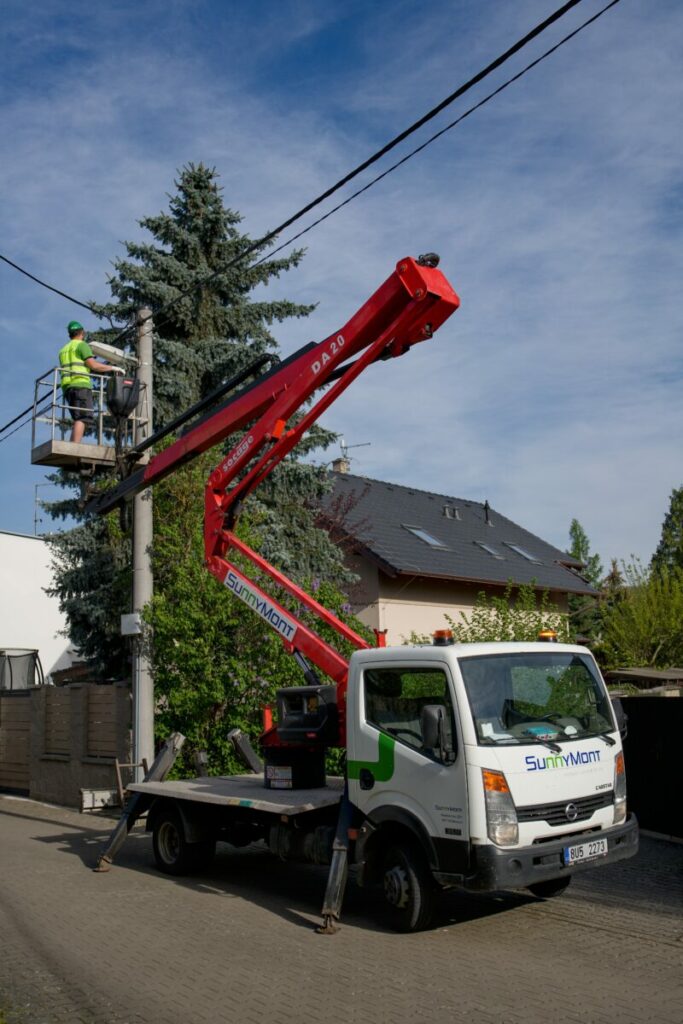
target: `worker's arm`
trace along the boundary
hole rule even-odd
[[[124,372],[123,368],[116,366],[102,363],[91,357],[84,360],[86,366],[93,372],[97,374],[116,373],[123,374]]]

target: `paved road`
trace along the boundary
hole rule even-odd
[[[564,897],[542,902],[521,893],[481,897],[451,894],[444,901],[440,921],[433,931],[410,936],[393,935],[380,924],[378,901],[350,885],[343,930],[332,938],[314,934],[325,878],[323,869],[282,864],[261,850],[220,852],[212,871],[201,879],[173,880],[155,872],[149,837],[135,830],[110,874],[98,875],[89,870],[112,822],[0,795],[0,1024],[154,1024],[340,1022],[351,1024],[436,1024],[466,1021],[470,1024],[683,1024],[683,846],[645,838],[637,859],[577,876]]]

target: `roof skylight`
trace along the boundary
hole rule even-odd
[[[500,553],[497,549],[490,545],[486,543],[479,541],[474,541],[475,546],[476,545],[488,553],[494,558],[501,560],[504,560],[504,555]]]
[[[445,543],[435,537],[421,527],[402,524],[404,528],[408,530],[425,543],[432,547],[442,549],[447,549],[448,547]]]
[[[541,564],[541,559],[527,551],[527,550],[516,544],[508,542],[504,542],[506,546],[522,557],[531,562]]]

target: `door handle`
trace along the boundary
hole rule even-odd
[[[360,769],[359,778],[360,790],[371,790],[375,784],[375,778],[372,772],[366,768]]]

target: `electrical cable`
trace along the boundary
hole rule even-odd
[[[3,433],[11,426],[28,413],[33,411],[33,402],[32,404],[0,428],[0,434]]]
[[[67,293],[43,281],[20,266],[5,256],[0,253],[0,259],[24,275],[45,288],[65,298],[71,302],[81,307],[86,309],[95,315],[98,315],[90,304],[80,301]]]
[[[490,63],[410,126],[392,139],[333,185],[303,207],[278,226],[251,244],[221,267],[185,291],[178,294],[175,298],[155,312],[154,317],[165,314],[179,302],[270,242],[285,230],[348,183],[414,133],[498,68],[583,0],[569,0],[546,18]],[[135,326],[131,324],[112,340],[113,344],[128,336]],[[168,323],[167,319],[155,322],[155,330]],[[620,0],[612,0],[611,6]]]
[[[583,0],[568,0],[564,4],[536,26],[474,76],[450,94],[415,122],[392,139],[333,185],[303,207],[277,227],[248,246],[220,268],[186,290],[156,311],[155,318],[167,312],[183,299],[270,242],[290,226],[340,189],[414,133],[498,68],[570,10]],[[41,285],[94,313],[91,306],[42,281],[5,257],[0,256],[7,263]],[[114,345],[128,336],[134,329],[135,325],[129,325],[111,340]],[[362,189],[316,222],[320,222],[367,189]],[[154,325],[156,330],[170,321],[163,320]],[[386,175],[381,175],[365,187],[369,188]],[[288,242],[279,247],[276,252],[287,246]],[[256,265],[266,261],[261,259]],[[293,238],[301,237],[302,232]],[[272,259],[273,252],[267,256]],[[313,224],[306,230],[312,230]]]
[[[4,436],[0,437],[0,444],[2,443],[32,421],[34,414],[34,408],[33,404],[26,409],[12,420],[1,428],[0,431]],[[52,401],[52,396],[48,395],[35,407],[35,416],[49,408]],[[28,416],[25,420],[8,433],[5,433],[9,428],[24,416]]]
[[[291,236],[285,242],[251,265],[258,266],[274,256],[320,224],[426,148],[477,110],[521,78],[571,39],[621,1],[612,0],[607,5],[568,34],[530,63],[443,128],[371,180],[295,235]]]
[[[570,10],[582,0],[569,0],[504,52],[424,115],[313,200],[307,204],[277,227],[249,245],[225,264],[157,310],[150,319],[156,319],[154,326],[155,332],[169,322],[169,318],[157,320],[178,303],[270,242],[290,226],[328,198],[430,121],[446,108],[489,75]],[[304,235],[405,163],[526,74],[621,0],[612,0],[606,6],[460,116],[326,213],[256,262],[254,266],[260,265]],[[42,281],[0,253],[0,259],[41,285],[97,315],[93,307]],[[115,344],[124,339],[135,329],[135,325],[129,325],[113,338],[111,343]],[[26,413],[23,413],[0,428],[1,434]]]
[[[7,440],[17,432],[25,426],[27,426],[31,421],[32,417],[30,415],[26,420],[18,425],[15,429],[4,435],[0,440],[0,444]]]

